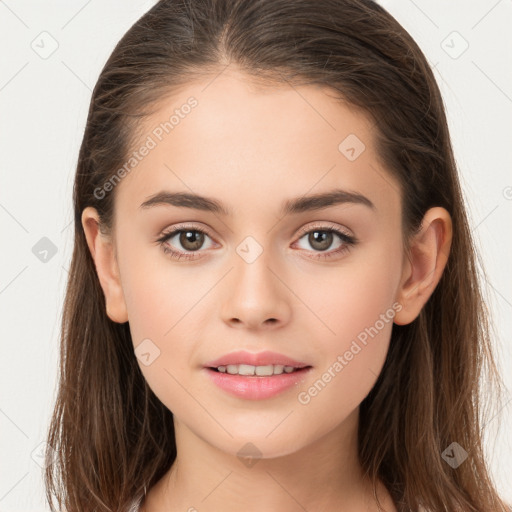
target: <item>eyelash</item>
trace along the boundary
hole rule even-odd
[[[358,243],[356,238],[332,226],[315,226],[300,230],[298,240],[302,238],[306,235],[312,232],[332,233],[336,234],[343,243],[342,247],[330,252],[325,252],[319,251],[317,255],[312,258],[317,259],[322,259],[326,260],[342,254]],[[169,255],[172,259],[179,260],[183,258],[187,260],[197,259],[196,253],[200,251],[195,251],[187,253],[170,249],[166,242],[171,239],[175,235],[182,232],[189,231],[201,233],[206,235],[212,238],[207,231],[196,226],[187,226],[179,225],[172,230],[162,235],[157,241],[165,254]]]

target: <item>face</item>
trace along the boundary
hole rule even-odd
[[[225,72],[212,81],[192,84],[161,104],[157,112],[145,120],[136,163],[115,188],[115,245],[122,292],[135,350],[142,373],[157,397],[173,412],[176,421],[213,446],[235,455],[246,442],[252,442],[266,458],[293,453],[339,427],[356,409],[375,384],[387,354],[402,271],[401,201],[398,184],[381,165],[375,151],[372,124],[366,116],[335,99],[326,89],[308,86],[253,89],[243,75]],[[303,364],[306,368],[271,376],[237,376],[205,368],[206,364],[240,349],[254,355],[268,350]],[[210,200],[173,199],[164,194],[193,194]],[[284,362],[275,354],[268,360],[249,359],[242,361],[255,363]],[[327,199],[307,200],[330,193]]]

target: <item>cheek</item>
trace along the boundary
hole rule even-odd
[[[337,409],[341,414],[358,405],[372,388],[383,366],[387,354],[395,313],[400,306],[394,300],[401,273],[399,245],[387,244],[375,244],[372,251],[362,252],[345,265],[336,269],[308,296],[308,304],[321,320],[318,343],[322,348],[320,379],[310,390],[305,390],[301,404],[317,402],[325,407],[327,402],[345,402],[345,405]]]
[[[372,244],[371,249],[361,249],[355,252],[340,266],[329,270],[329,274],[319,275],[315,280],[316,286],[310,286],[307,294],[308,303],[324,324],[322,332],[327,340],[332,339],[330,346],[335,347],[338,342],[356,337],[362,330],[372,325],[393,305],[401,275],[401,256],[395,244],[382,242]]]
[[[195,341],[201,339],[197,317],[201,309],[201,299],[211,287],[210,279],[202,280],[197,278],[197,272],[185,265],[179,266],[170,262],[164,254],[159,254],[160,249],[142,249],[127,239],[120,251],[119,265],[122,277],[123,291],[128,312],[130,331],[135,352],[142,373],[150,388],[169,409],[175,409],[176,404],[186,404],[190,398],[179,383],[184,382],[184,369],[192,367]]]
[[[180,266],[170,260],[159,247],[148,243],[146,247],[141,247],[140,243],[126,236],[119,251],[119,265],[122,277],[123,289],[133,341],[135,346],[146,338],[163,341],[169,339],[183,317],[201,295],[201,284],[195,279],[192,271],[186,270],[186,266]]]

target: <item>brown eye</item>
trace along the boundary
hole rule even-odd
[[[196,251],[201,248],[204,242],[204,233],[194,230],[185,230],[180,232],[179,238],[179,242],[183,248],[188,251]]]
[[[313,258],[322,259],[326,259],[340,255],[347,251],[359,241],[356,238],[332,226],[318,226],[308,230],[302,228],[301,235],[298,241],[300,248],[300,241],[305,239],[310,248],[302,247],[308,251],[313,253]],[[329,250],[337,238],[338,246],[333,249]]]
[[[186,259],[197,258],[202,256],[194,254],[204,248],[205,238],[212,239],[206,232],[199,228],[185,227],[177,227],[169,232],[164,234],[157,241],[161,246],[164,252],[173,258],[178,260],[182,258]]]
[[[334,237],[332,232],[316,230],[309,233],[308,238],[308,243],[315,249],[320,251],[324,251],[328,249],[331,245]]]

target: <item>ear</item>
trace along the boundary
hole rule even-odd
[[[113,322],[123,323],[128,321],[127,310],[122,289],[119,270],[113,244],[111,238],[101,232],[99,228],[99,216],[95,208],[87,207],[83,210],[81,219],[88,246],[95,264],[99,280],[105,296],[106,308],[106,313]]]
[[[395,314],[394,323],[401,325],[409,324],[416,318],[436,287],[441,277],[449,256],[452,238],[452,223],[451,218],[447,210],[441,207],[435,207],[428,210],[423,218],[420,230],[413,238],[410,245],[410,254],[405,255],[401,281],[396,299],[403,307]]]

